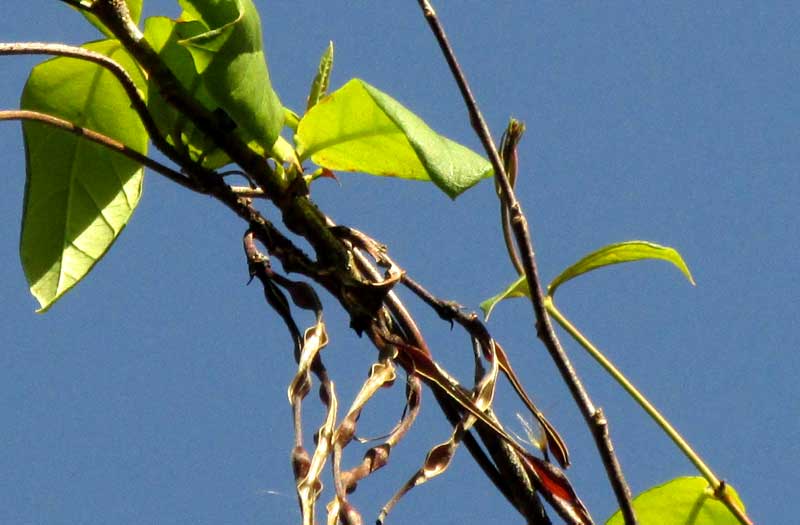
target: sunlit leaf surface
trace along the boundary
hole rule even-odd
[[[27,176],[20,246],[22,263],[31,291],[44,311],[86,275],[109,248],[127,223],[141,196],[143,169],[136,163],[99,145],[37,122],[24,122],[23,127],[26,150]],[[144,154],[147,144],[147,134],[118,81],[103,68],[82,60],[60,57],[40,64],[33,69],[24,89],[21,102],[22,108],[48,113],[112,137]],[[89,44],[86,48],[109,56],[125,67],[143,93],[146,89],[145,82],[127,54],[116,41],[107,40]]]
[[[359,172],[375,175],[432,181],[448,195],[454,198],[484,178],[493,175],[490,163],[475,152],[436,133],[419,118],[391,97],[359,79],[353,79],[338,90],[318,102],[300,121],[295,139],[302,160],[309,158],[322,167],[333,170]]]
[[[688,267],[679,253],[675,249],[644,241],[635,240],[623,242],[609,245],[591,253],[569,267],[553,280],[548,287],[548,295],[552,296],[557,288],[562,284],[578,276],[605,266],[648,259],[663,260],[671,263],[679,269],[694,286],[695,283]],[[520,276],[503,291],[480,304],[487,320],[494,308],[500,301],[510,298],[531,296],[525,276]]]
[[[583,274],[605,266],[647,259],[654,259],[663,260],[671,263],[679,269],[694,286],[695,282],[686,264],[680,254],[675,249],[645,241],[634,240],[609,245],[589,254],[569,267],[553,280],[548,287],[548,294],[552,296],[557,288],[565,282]]]
[[[197,71],[202,78],[205,88],[219,108],[225,111],[242,131],[244,140],[254,139],[268,152],[277,138],[283,124],[284,111],[279,99],[272,87],[265,53],[263,49],[261,23],[259,15],[251,0],[179,0],[184,9],[179,30],[184,38],[181,42],[191,54]]]

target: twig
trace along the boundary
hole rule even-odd
[[[500,361],[500,366],[520,398],[529,410],[537,419],[544,432],[547,447],[542,447],[542,451],[547,460],[547,449],[549,448],[563,468],[569,466],[569,455],[566,445],[555,429],[533,403],[523,388],[513,369],[507,356],[501,346],[492,338],[487,329],[475,313],[467,313],[461,310],[459,306],[453,302],[440,300],[423,287],[408,276],[403,276],[403,284],[435,310],[441,318],[451,323],[456,322],[461,326],[474,338],[481,342],[484,347],[494,344],[497,357]]]
[[[90,62],[102,67],[112,74],[119,82],[131,102],[133,108],[141,119],[149,135],[154,136],[160,135],[157,125],[150,114],[146,104],[133,80],[128,73],[119,63],[104,55],[88,49],[57,43],[35,42],[20,42],[18,43],[0,43],[0,55],[47,55],[67,57]]]
[[[544,525],[550,523],[521,461],[513,449],[479,421],[475,428],[484,444],[494,460],[500,467],[504,475],[486,454],[471,431],[463,435],[463,441],[470,453],[489,479],[506,498],[526,519],[529,525]],[[403,331],[406,339],[430,356],[430,350],[413,318],[393,290],[386,295],[385,304],[399,328]],[[460,411],[450,398],[437,389],[432,389],[435,398],[442,409],[451,425],[456,426],[461,419]],[[353,251],[359,270],[372,280],[381,280],[381,275],[359,250]],[[373,338],[373,344],[382,345],[380,338]],[[408,377],[420,381],[415,375],[410,373]],[[489,340],[488,334],[484,340]]]
[[[23,43],[0,43],[0,55],[50,55],[66,57],[90,62],[104,68],[116,78],[127,95],[132,107],[139,117],[155,147],[172,161],[188,168],[189,173],[199,180],[206,183],[215,179],[213,172],[202,167],[170,144],[161,133],[137,87],[127,71],[117,62],[106,56],[84,48],[55,43],[33,42]],[[201,184],[197,184],[193,191],[200,191]]]
[[[608,433],[605,418],[596,418],[597,411],[558,340],[546,310],[532,243],[525,216],[507,176],[487,125],[480,112],[477,104],[434,9],[428,0],[417,0],[457,83],[468,110],[471,124],[481,141],[494,169],[497,183],[501,190],[501,197],[506,203],[525,272],[531,292],[532,304],[536,321],[537,334],[548,350],[580,409],[584,418],[592,433],[612,487],[627,525],[638,524],[632,504],[631,493],[623,474]]]
[[[387,294],[385,301],[386,306],[406,339],[425,352],[430,355],[430,351],[424,338],[413,318],[395,292],[391,291]],[[484,473],[500,492],[513,504],[512,489],[482,448],[473,434],[467,433],[464,438],[464,442],[468,450]],[[434,396],[451,425],[455,425],[461,420],[461,415],[455,405],[448,397],[433,389]],[[380,274],[361,252],[354,250],[355,261],[358,265],[359,270],[373,280],[378,280],[382,278]],[[383,344],[380,336],[376,336],[371,338],[376,346]],[[492,446],[491,442],[487,442],[487,447]],[[410,373],[409,377],[417,377]]]
[[[147,167],[184,187],[194,191],[203,192],[195,181],[176,171],[144,155],[124,144],[112,138],[95,131],[47,114],[25,110],[1,110],[0,115],[0,120],[12,120],[35,121],[66,131],[101,145],[109,149],[119,153],[140,164]]]

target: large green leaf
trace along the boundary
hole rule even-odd
[[[739,525],[738,520],[722,502],[714,498],[705,479],[701,477],[681,477],[645,491],[634,499],[634,506],[640,525]],[[626,523],[619,510],[608,520],[606,525],[622,525]],[[726,489],[731,492],[734,501],[744,510],[744,506],[735,491],[729,484]]]
[[[658,259],[668,261],[678,268],[694,286],[695,282],[686,264],[679,253],[675,249],[644,241],[636,241],[623,242],[609,245],[589,254],[565,270],[552,281],[548,287],[548,294],[552,296],[558,287],[565,282],[583,274],[605,266],[646,259]]]
[[[141,196],[143,170],[140,165],[114,152],[69,133],[35,122],[24,122],[23,127],[26,150],[27,176],[20,246],[21,260],[31,291],[44,311],[88,273],[109,248],[127,223]],[[144,154],[147,146],[147,134],[118,81],[104,69],[86,61],[61,57],[44,62],[33,69],[22,94],[21,106],[26,109],[48,113],[112,137]],[[106,40],[88,44],[84,47],[111,57],[125,67],[141,91],[146,91],[146,83],[134,63],[116,40]]]
[[[563,283],[580,275],[605,266],[646,259],[655,259],[668,261],[678,268],[694,286],[695,283],[687,266],[679,253],[675,249],[644,241],[637,240],[611,244],[591,253],[569,267],[553,280],[548,287],[548,295],[552,296],[557,288]],[[487,319],[496,305],[501,301],[509,298],[531,296],[525,276],[521,276],[499,294],[481,303],[480,306]]]
[[[255,139],[265,151],[270,151],[283,125],[284,113],[281,103],[271,84],[266,57],[263,48],[260,18],[252,0],[179,0],[184,9],[178,29],[183,37],[182,43],[190,51],[196,70],[201,76],[205,88],[218,107],[225,111],[237,125],[244,140]]]
[[[453,199],[483,178],[493,175],[488,161],[471,150],[436,133],[419,118],[391,97],[359,79],[352,79],[340,89],[319,101],[300,121],[295,139],[301,159],[310,158],[320,166],[333,170],[362,172],[375,175],[432,181]]]

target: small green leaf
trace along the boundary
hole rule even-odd
[[[739,525],[738,520],[722,502],[713,497],[706,480],[701,477],[680,477],[645,491],[634,499],[633,503],[640,525]],[[619,510],[607,521],[606,525],[622,525],[626,523]],[[744,510],[744,505],[729,484],[726,489],[731,492],[734,501]]]
[[[552,281],[548,288],[548,295],[552,297],[557,287],[570,279],[604,266],[645,259],[659,259],[669,261],[678,268],[694,286],[695,283],[687,266],[678,252],[672,248],[644,241],[629,241],[606,246],[588,255],[568,268]],[[525,276],[521,276],[502,292],[480,304],[487,320],[493,309],[500,301],[509,298],[531,296]]]
[[[110,247],[129,220],[141,196],[143,170],[140,165],[114,152],[64,131],[36,122],[24,122],[23,128],[26,151],[27,175],[20,245],[21,260],[31,291],[44,311],[85,276]],[[142,153],[146,152],[147,134],[125,93],[114,76],[103,68],[87,61],[61,57],[49,60],[33,68],[22,94],[21,106],[25,109],[51,114],[114,138]],[[146,92],[146,83],[137,66],[116,40],[106,40],[88,44],[83,47],[111,57],[127,70],[140,90]]]
[[[255,140],[264,151],[270,151],[283,125],[284,111],[279,99],[271,84],[265,53],[262,46],[261,21],[252,0],[179,0],[184,10],[178,29],[183,37],[181,44],[186,46],[203,81],[204,87],[218,107],[225,111],[237,125],[245,141]]]
[[[681,256],[675,249],[644,241],[627,241],[606,246],[586,256],[565,270],[552,281],[548,287],[548,295],[553,296],[557,288],[565,282],[583,274],[605,266],[646,259],[658,259],[668,261],[677,267],[686,277],[693,286],[695,283],[689,270]]]
[[[317,73],[313,80],[308,98],[306,111],[310,110],[320,99],[326,95],[329,84],[330,76],[332,70],[334,55],[334,48],[333,43],[331,40],[320,60]]]
[[[488,320],[492,311],[497,304],[501,301],[508,298],[523,297],[530,296],[530,292],[528,286],[526,276],[521,276],[503,291],[495,296],[480,303],[480,307],[484,313],[485,319]]]
[[[96,16],[85,10],[79,10],[80,13],[93,25],[102,33],[106,36],[113,39],[114,36]],[[125,0],[134,23],[138,24],[141,15],[143,0]]]
[[[166,139],[178,149],[186,152],[192,160],[199,161],[206,167],[216,169],[229,163],[230,160],[225,153],[214,145],[211,139],[199,131],[187,117],[180,113],[164,99],[151,79],[148,91],[148,108],[159,129]],[[148,42],[195,100],[211,111],[218,106],[208,92],[195,68],[191,55],[186,48],[178,43],[181,38],[177,30],[178,23],[166,17],[151,17],[146,20],[144,34]]]
[[[491,166],[488,161],[471,150],[436,133],[419,118],[392,98],[359,79],[352,79],[340,89],[322,99],[301,119],[295,139],[301,160],[309,158],[322,167],[332,170],[362,172],[374,175],[432,181],[450,197],[454,198],[481,180],[492,175]]]

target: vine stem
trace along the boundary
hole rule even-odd
[[[152,159],[130,147],[112,138],[98,132],[48,114],[26,110],[0,110],[0,121],[7,120],[36,121],[71,133],[101,145],[153,170],[185,188],[198,192],[203,193],[201,189],[193,180],[174,170]]]
[[[178,164],[187,163],[191,165],[193,161],[178,153],[173,146],[169,144],[159,130],[155,121],[149,111],[145,100],[129,74],[119,63],[104,55],[87,49],[63,44],[42,42],[19,42],[15,43],[0,43],[0,55],[40,55],[40,54],[64,57],[87,61],[104,68],[115,77],[125,92],[134,110],[138,115],[145,129],[154,145],[171,160]]]
[[[622,387],[641,407],[671,439],[675,444],[694,465],[711,486],[715,497],[722,501],[743,525],[753,525],[753,523],[740,507],[733,501],[725,483],[719,479],[690,445],[659,411],[606,356],[583,335],[563,314],[556,306],[552,297],[548,295],[545,299],[545,305],[548,312]]]
[[[538,338],[542,340],[560,372],[592,433],[613,491],[621,509],[626,525],[638,524],[632,504],[631,492],[623,473],[609,436],[606,418],[602,416],[602,411],[595,408],[578,375],[560,344],[544,305],[544,299],[532,242],[526,218],[517,199],[489,130],[437,15],[429,0],[418,0],[421,9],[434,35],[456,81],[469,113],[471,125],[480,139],[494,169],[496,183],[501,191],[499,197],[508,209],[516,243],[522,260],[524,272],[529,284]]]
[[[484,473],[500,492],[526,519],[528,524],[549,523],[549,521],[536,521],[542,514],[542,508],[534,490],[530,487],[530,483],[513,483],[513,477],[519,478],[519,473],[524,471],[520,468],[514,468],[514,476],[504,476],[486,454],[472,433],[468,432],[463,436],[466,447]],[[413,317],[394,291],[390,291],[386,298],[386,307],[406,337],[427,354],[432,354],[422,334]],[[480,433],[480,423],[476,428],[487,450],[506,465],[519,465],[519,460],[513,451],[504,448],[500,439],[490,432]],[[449,422],[454,426],[461,420],[461,415],[449,398],[436,389],[432,389],[435,398]],[[380,280],[381,276],[360,251],[354,250],[355,260],[361,270],[374,280]],[[419,381],[415,375],[409,373],[409,377]]]

